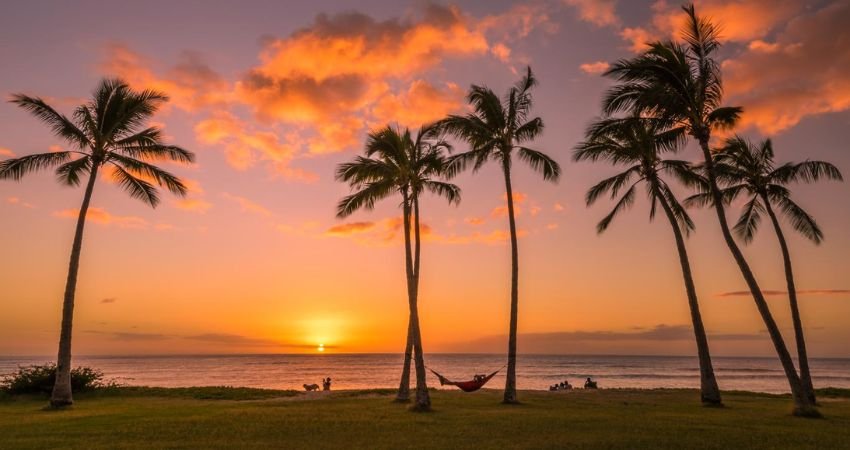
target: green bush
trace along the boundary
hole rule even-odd
[[[27,394],[50,394],[55,383],[56,369],[56,364],[46,364],[44,365],[33,365],[19,367],[17,371],[3,376],[0,382],[0,390],[10,395]],[[114,383],[104,381],[104,375],[101,371],[88,367],[78,367],[71,370],[71,384],[73,392],[82,392],[110,386]]]

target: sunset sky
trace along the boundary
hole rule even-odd
[[[610,82],[600,76],[609,62],[634,55],[647,40],[671,37],[681,18],[678,2],[597,0],[504,1],[439,3],[387,1],[154,1],[123,3],[81,0],[76,2],[12,2],[0,13],[0,94],[37,94],[66,114],[86,98],[102,76],[120,76],[136,88],[156,88],[172,98],[154,120],[173,142],[197,153],[197,165],[167,167],[186,179],[191,191],[185,200],[168,196],[156,210],[128,197],[105,177],[96,187],[83,246],[74,329],[75,354],[252,353],[315,352],[320,343],[330,352],[402,352],[408,314],[397,198],[342,221],[335,218],[335,203],[350,191],[332,178],[335,166],[360,152],[368,129],[390,123],[413,127],[466,109],[464,94],[471,83],[484,84],[502,93],[530,63],[539,78],[535,110],[547,127],[534,146],[560,161],[564,171],[559,185],[547,183],[518,162],[515,167],[520,236],[520,351],[541,353],[692,354],[694,346],[681,272],[669,224],[660,219],[651,224],[643,197],[603,235],[596,235],[595,225],[612,207],[607,201],[588,209],[582,200],[588,187],[617,170],[603,165],[571,163],[570,156],[585,127],[599,114],[600,97]],[[697,3],[697,11],[722,23],[725,46],[722,53],[728,103],[746,108],[738,133],[757,139],[772,137],[778,160],[826,159],[850,176],[850,3],[844,1],[710,0]],[[509,305],[510,263],[503,181],[496,166],[456,178],[464,197],[457,208],[431,197],[423,198],[423,220],[428,228],[423,248],[420,306],[425,351],[505,352]],[[0,186],[0,356],[55,354],[67,265],[82,189],[63,187],[47,172]],[[794,187],[794,198],[818,219],[827,239],[817,247],[787,229],[812,357],[850,356],[850,182]],[[717,355],[773,355],[760,318],[722,239],[712,211],[693,211],[697,231],[687,242],[711,348]],[[775,237],[765,222],[754,243],[744,248],[790,345],[792,337],[781,257]],[[45,126],[13,104],[0,103],[0,159],[65,147]],[[699,154],[689,146],[680,158],[697,161]],[[741,204],[729,208],[734,221]]]

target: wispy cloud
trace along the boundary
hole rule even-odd
[[[22,200],[18,197],[11,196],[13,197],[7,197],[6,202],[9,204],[19,206],[30,209],[32,209],[36,208],[36,206],[32,204]]]
[[[846,289],[810,289],[806,290],[798,290],[796,291],[798,295],[843,295],[850,294],[850,290]],[[730,291],[716,294],[717,297],[734,297],[743,296],[748,297],[752,295],[750,291]],[[766,296],[784,296],[788,294],[788,292],[784,290],[762,290],[762,294]]]
[[[342,236],[365,232],[374,228],[375,224],[374,222],[352,222],[333,226],[327,229],[326,234],[334,236]]]
[[[589,63],[584,63],[579,66],[580,70],[588,74],[595,75],[601,74],[607,70],[610,66],[609,62],[600,61]]]
[[[134,216],[120,216],[110,213],[102,208],[92,207],[87,210],[86,217],[88,221],[107,226],[115,225],[121,228],[138,229],[144,229],[149,226],[148,222],[144,219]],[[69,209],[54,212],[53,215],[57,217],[76,219],[79,214],[79,209]]]
[[[254,214],[266,217],[270,217],[274,214],[269,209],[255,202],[244,197],[233,195],[226,192],[222,193],[222,197],[238,204],[242,212]]]
[[[117,300],[118,299],[113,297],[111,298],[105,298],[100,301],[101,304],[111,304],[116,302]]]

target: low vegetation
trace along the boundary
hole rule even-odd
[[[698,390],[612,390],[557,392],[524,391],[522,405],[500,406],[501,391],[483,390],[472,394],[432,389],[436,407],[428,414],[402,414],[408,406],[391,402],[396,390],[321,392],[311,393],[223,387],[174,389],[119,387],[80,394],[75,406],[62,412],[44,409],[45,397],[17,396],[0,399],[0,443],[3,448],[214,448],[623,448],[843,448],[850,439],[850,406],[846,390],[829,390],[846,397],[822,401],[823,420],[809,420],[792,417],[787,396],[731,392],[724,392],[725,409],[700,407]],[[826,389],[818,394],[828,397]]]

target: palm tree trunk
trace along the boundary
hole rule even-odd
[[[55,381],[50,401],[51,407],[61,407],[73,405],[73,399],[71,386],[72,332],[76,285],[86,216],[90,202],[97,176],[98,167],[97,163],[93,163],[90,175],[79,212],[70,259],[63,304],[62,318]]]
[[[412,358],[413,340],[413,318],[409,315],[409,320],[406,343],[404,354],[404,360],[402,373],[399,388],[395,402],[405,403],[409,401],[410,393],[410,365]]]
[[[404,191],[404,221],[405,249],[407,268],[408,290],[411,326],[413,331],[412,339],[413,343],[414,364],[416,376],[416,399],[412,409],[416,411],[430,411],[430,397],[427,388],[425,367],[421,339],[421,333],[419,325],[417,298],[418,294],[411,247],[411,203],[408,193]]]
[[[703,155],[714,205],[724,239],[746,282],[773,344],[787,378],[795,405],[794,414],[804,416],[819,416],[818,411],[802,390],[802,386],[791,356],[760,288],[747,262],[730,232],[726,218],[722,195],[718,187],[713,162],[709,145],[709,138],[707,134],[698,138]]]
[[[794,329],[800,369],[800,377],[803,388],[811,403],[816,405],[816,397],[809,367],[802,322],[797,300],[797,294],[794,279],[789,250],[778,220],[766,195],[760,194],[773,224],[780,246],[783,257],[785,273]]]
[[[700,368],[701,396],[702,403],[709,406],[722,406],[721,396],[714,372],[706,333],[702,319],[685,243],[677,221],[666,199],[661,196],[656,196],[665,212],[673,229],[685,284],[697,348]]]
[[[511,303],[508,350],[508,358],[505,388],[503,402],[509,404],[518,403],[516,388],[517,331],[518,311],[518,247],[511,179],[510,174],[510,162],[506,157],[503,161],[503,171],[505,182],[508,210],[511,245],[512,270],[511,275]]]

